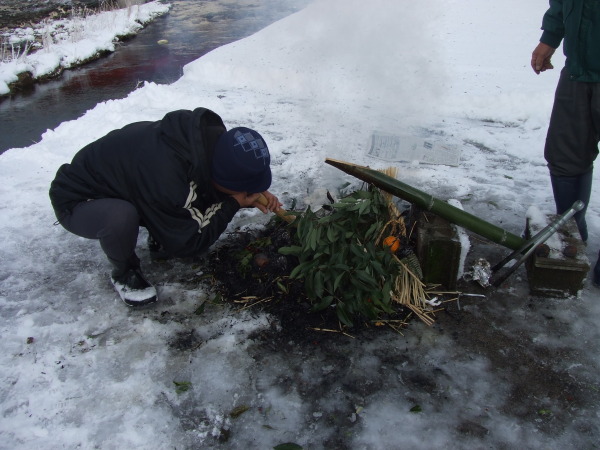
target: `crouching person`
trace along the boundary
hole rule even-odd
[[[192,111],[182,110],[167,113],[163,119],[155,122],[136,122],[114,131],[81,149],[70,163],[60,167],[51,185],[49,194],[58,222],[68,231],[82,237],[98,240],[112,267],[111,280],[121,299],[129,306],[141,306],[157,301],[156,288],[144,278],[135,250],[140,226],[147,227],[151,248],[171,257],[187,257],[202,253],[218,239],[239,209],[257,207],[264,213],[277,210],[281,205],[278,199],[267,191],[271,183],[270,156],[266,143],[256,131],[241,126],[227,131],[220,116],[204,107]],[[266,207],[256,202],[261,192],[267,199]]]

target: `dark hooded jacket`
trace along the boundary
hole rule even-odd
[[[564,38],[563,49],[566,58],[566,67],[572,79],[576,81],[589,82],[600,82],[600,0],[549,0],[550,6],[543,18],[542,26],[543,32],[540,41],[554,48],[558,47]]]
[[[50,189],[50,199],[59,221],[79,203],[90,199],[117,198],[131,202],[137,209],[143,225],[164,248],[166,252],[174,256],[190,256],[203,251],[215,242],[239,209],[239,205],[235,199],[216,190],[212,185],[210,171],[212,155],[217,139],[226,129],[221,118],[215,113],[204,108],[198,108],[193,111],[181,110],[168,113],[162,120],[154,122],[137,122],[111,132],[80,150],[74,157],[71,163],[60,167]]]

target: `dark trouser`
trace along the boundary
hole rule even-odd
[[[590,171],[598,154],[598,144],[600,140],[600,83],[589,83],[572,81],[566,68],[562,70],[557,87],[547,136],[544,154],[551,174],[560,177],[578,176]]]
[[[592,179],[593,171],[591,170],[585,174],[571,177],[558,177],[551,174],[551,181],[556,207],[556,213],[561,214],[567,211],[578,200],[582,201],[585,205],[583,209],[576,213],[574,216],[582,241],[586,242],[588,238],[587,225],[585,216],[591,193]]]
[[[600,83],[590,83],[571,81],[569,73],[565,67],[561,72],[556,92],[544,153],[550,172],[557,214],[563,213],[577,200],[583,201],[586,206],[589,202],[592,184],[593,164],[598,154],[598,144],[600,140]],[[582,239],[587,241],[587,229],[584,210],[577,213],[575,217]]]
[[[68,214],[61,218],[60,223],[65,229],[79,236],[90,239],[98,239],[103,250],[114,268],[112,275],[116,277],[122,275],[131,267],[139,267],[140,263],[135,251],[140,224],[140,218],[134,205],[126,201],[119,199],[106,198],[81,202]]]

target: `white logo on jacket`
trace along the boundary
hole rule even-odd
[[[221,210],[222,203],[212,204],[202,215],[202,212],[196,208],[191,205],[198,198],[196,190],[198,185],[194,181],[190,181],[190,191],[187,198],[184,208],[188,210],[191,216],[199,225],[199,232],[201,232],[202,228],[208,225],[213,217],[220,208]]]

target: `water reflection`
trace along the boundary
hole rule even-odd
[[[78,69],[65,71],[59,79],[36,85],[33,91],[16,94],[0,102],[0,153],[9,148],[29,146],[40,139],[42,133],[57,126],[62,122],[77,118],[100,102],[110,99],[124,98],[140,83],[144,81],[166,84],[176,81],[183,73],[183,66],[218,47],[253,34],[271,23],[297,11],[308,4],[309,0],[261,0],[245,1],[223,0],[178,0],[170,2],[173,6],[168,14],[158,18],[138,34],[135,38],[121,44],[118,51]],[[158,44],[159,40],[168,40],[168,45]]]

